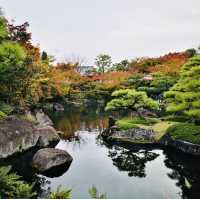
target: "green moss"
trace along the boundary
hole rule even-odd
[[[190,142],[196,144],[200,144],[200,126],[195,125],[186,123],[181,123],[183,124],[177,124],[173,125],[167,129],[166,133],[169,133],[172,137],[174,139],[178,139]]]
[[[132,129],[133,128],[137,128],[139,127],[130,121],[125,119],[121,119],[123,120],[118,120],[116,123],[116,124],[120,129],[125,130]]]
[[[142,119],[137,117],[133,118],[124,118],[117,121],[116,124],[119,128],[123,130],[127,130],[133,128],[139,128],[141,124],[142,125],[147,125],[147,126],[158,123],[160,120],[156,118],[146,118]]]

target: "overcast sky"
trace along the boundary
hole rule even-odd
[[[108,0],[0,0],[0,5],[3,9],[5,14],[9,19],[13,19],[18,23],[22,23],[26,21],[30,22],[30,29],[33,34],[33,39],[35,43],[39,43],[42,49],[54,55],[59,60],[75,55],[87,58],[88,64],[92,64],[95,57],[101,53],[108,53],[113,57],[113,61],[118,61],[126,58],[130,59],[142,56],[158,56],[169,52],[180,51],[188,48],[197,47],[200,43],[200,0]]]

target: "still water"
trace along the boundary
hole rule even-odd
[[[56,127],[64,132],[63,138],[55,148],[66,150],[73,156],[73,161],[69,168],[65,173],[58,177],[50,178],[41,175],[37,176],[31,174],[30,170],[19,172],[26,180],[37,180],[37,189],[40,191],[41,195],[50,190],[56,190],[59,185],[73,190],[72,193],[74,199],[85,199],[89,198],[88,193],[88,189],[93,185],[97,187],[100,193],[105,193],[108,199],[200,199],[200,162],[198,158],[188,156],[173,150],[164,151],[160,149],[138,150],[123,148],[119,146],[111,146],[104,143],[98,136],[101,131],[106,127],[108,116],[101,112],[99,108],[94,108],[77,107],[79,108],[68,107],[65,113],[54,113],[50,115],[54,121]],[[26,156],[26,161],[18,159],[18,163],[14,163],[22,169],[22,161],[24,164],[28,161]]]
[[[72,188],[74,198],[79,199],[88,198],[88,190],[92,185],[96,186],[101,193],[106,193],[107,199],[128,199],[132,198],[141,199],[161,199],[200,198],[200,163],[198,159],[189,157],[175,151],[164,151],[160,149],[150,150],[142,150],[136,151],[132,149],[127,149],[117,146],[109,146],[104,144],[98,136],[101,131],[107,126],[107,116],[101,112],[99,108],[82,108],[72,108],[61,114],[53,115],[53,119],[57,128],[65,133],[64,137],[70,139],[63,139],[56,147],[60,149],[67,150],[73,157],[73,161],[68,171],[62,176],[55,178],[47,178],[50,182],[49,186],[53,189],[60,185],[70,188]]]

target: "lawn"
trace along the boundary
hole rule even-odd
[[[180,124],[175,124],[171,126],[167,129],[166,133],[169,133],[173,139],[178,139],[182,140],[196,144],[200,144],[200,126],[194,125],[195,124],[182,123],[178,123]]]

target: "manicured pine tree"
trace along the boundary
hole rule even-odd
[[[200,55],[195,55],[197,56],[192,57],[183,67],[181,72],[179,81],[167,92],[165,94],[168,103],[167,111],[172,113],[179,114],[183,114],[187,116],[193,120],[194,121],[198,123],[200,122]]]

